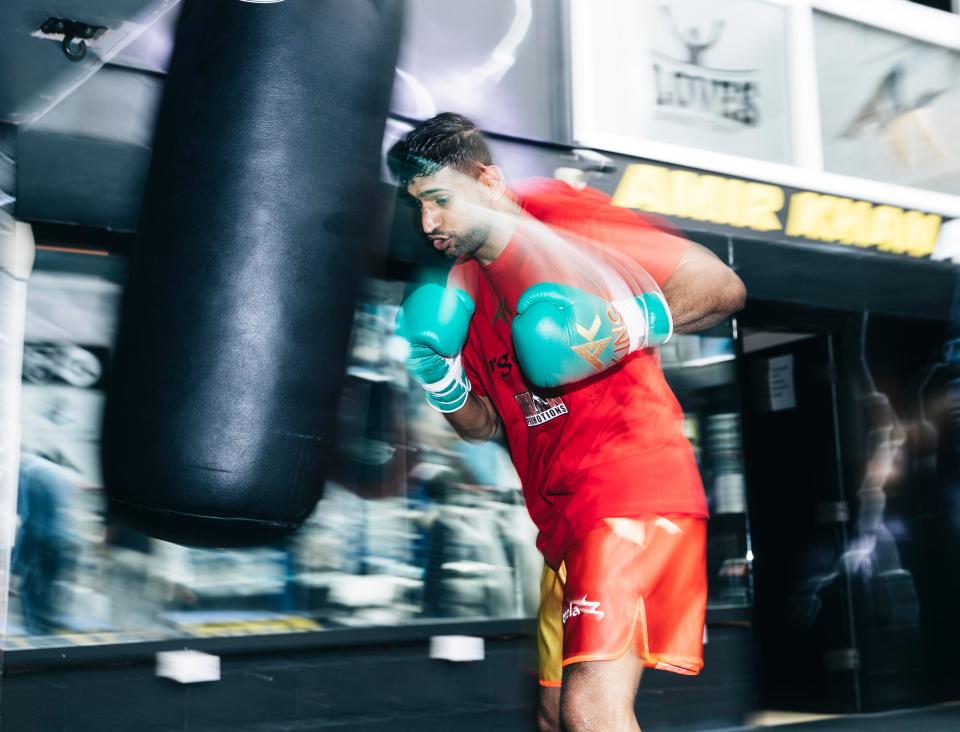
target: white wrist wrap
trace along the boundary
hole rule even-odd
[[[448,366],[447,374],[439,381],[429,384],[423,384],[422,386],[425,391],[434,394],[443,393],[449,390],[451,386],[461,381],[464,377],[461,361],[461,357],[459,353],[456,357],[445,357],[444,360]]]
[[[636,297],[631,297],[615,300],[611,303],[622,317],[630,341],[629,354],[646,346],[648,336],[647,317],[645,310]]]
[[[448,371],[445,377],[439,381],[429,384],[421,385],[428,394],[426,400],[429,406],[442,413],[452,413],[463,407],[472,388],[471,384],[462,367],[460,354],[454,357],[444,359],[448,366]],[[452,400],[448,404],[447,400]]]
[[[458,403],[454,402],[454,403],[445,408],[440,406],[428,397],[426,401],[429,406],[437,411],[447,414],[455,412],[465,406],[467,399],[467,395],[472,391],[472,385],[467,377],[464,375],[464,380],[462,385],[463,389],[463,399]]]

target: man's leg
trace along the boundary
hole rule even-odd
[[[642,660],[633,652],[628,651],[618,659],[607,661],[589,661],[570,664],[564,669],[562,692],[560,701],[563,730],[567,732],[639,732],[640,728],[635,716],[634,703],[643,668]]]
[[[539,732],[560,732],[560,700],[561,696],[563,627],[562,620],[563,581],[565,577],[565,568],[561,566],[560,571],[555,572],[545,565],[541,580],[541,596],[538,623],[538,646],[540,686],[539,703],[537,714],[537,728]]]
[[[702,641],[706,596],[705,555],[705,521],[693,518],[670,518],[654,516],[639,518],[609,518],[605,526],[576,538],[567,549],[564,561],[566,569],[562,615],[564,640],[561,704],[561,718],[566,732],[586,730],[639,731],[633,705],[644,665],[682,673],[697,673],[702,665]]]
[[[537,726],[538,732],[561,732],[560,714],[561,706],[561,686],[551,687],[540,685],[539,704],[537,714]]]

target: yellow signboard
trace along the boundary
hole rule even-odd
[[[807,191],[798,191],[775,185],[637,162],[627,166],[613,197],[614,205],[713,224],[762,232],[782,232],[778,238],[790,238],[860,247],[875,247],[880,251],[926,258],[934,249],[942,221],[939,215]]]

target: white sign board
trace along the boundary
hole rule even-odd
[[[574,135],[578,143],[630,153],[630,140],[644,139],[779,162],[791,162],[788,108],[787,35],[788,10],[782,5],[761,0],[642,0],[574,0],[572,19]]]
[[[768,379],[771,411],[778,411],[797,408],[794,377],[794,359],[792,355],[785,355],[769,359],[768,370]]]
[[[957,121],[960,116],[960,56],[959,52],[818,11],[814,17],[824,163],[828,171],[898,184],[915,186],[950,194],[960,194],[960,138],[957,134]]]

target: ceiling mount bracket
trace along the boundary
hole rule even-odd
[[[86,55],[87,47],[86,41],[98,39],[107,29],[101,26],[94,26],[77,21],[60,18],[50,17],[39,28],[40,33],[51,36],[63,36],[61,46],[66,57],[71,61],[80,61]]]

